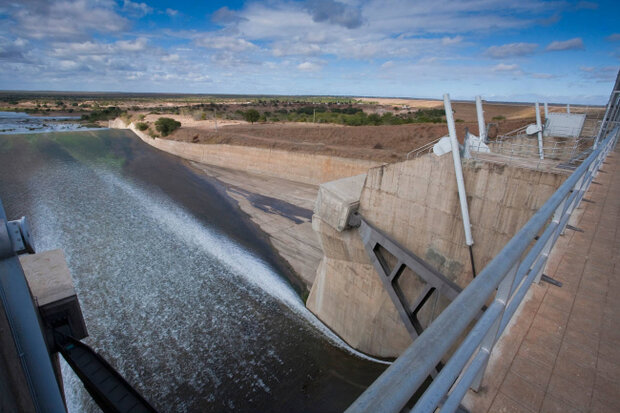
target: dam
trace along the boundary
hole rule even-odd
[[[386,366],[361,356],[315,319],[288,280],[288,267],[274,254],[264,238],[233,206],[218,183],[196,173],[177,159],[150,147],[125,130],[3,136],[0,152],[0,185],[3,203],[9,216],[29,216],[36,251],[63,248],[90,336],[84,341],[105,357],[160,411],[283,411],[301,407],[307,411],[342,411]],[[69,412],[94,412],[99,410],[73,373],[64,364],[62,373]]]
[[[33,216],[33,232],[45,249],[57,248],[61,239],[74,277],[91,337],[85,340],[111,359],[136,387],[159,408],[176,410],[313,411],[353,411],[398,411],[411,406],[421,412],[441,407],[448,411],[468,408],[460,404],[470,386],[478,391],[493,347],[528,294],[532,283],[545,282],[561,289],[563,282],[544,273],[553,244],[567,231],[578,231],[579,204],[618,139],[618,81],[604,116],[587,134],[583,123],[568,145],[538,125],[485,143],[483,122],[476,137],[468,133],[459,147],[446,97],[450,135],[412,153],[409,160],[387,164],[332,157],[319,158],[313,174],[304,173],[313,160],[304,154],[185,143],[150,137],[118,119],[111,126],[131,129],[135,133],[113,129],[86,135],[15,138],[7,142],[12,152],[3,159],[8,179],[1,184],[9,213]],[[197,172],[191,162],[246,168],[257,174],[318,187],[310,224],[306,212],[297,211],[298,225],[311,225],[317,238],[305,242],[318,248],[320,255],[297,268],[316,266],[316,272],[295,284],[295,254],[275,254],[268,241],[225,195],[231,189]],[[77,390],[67,400],[72,409],[95,409],[87,396]],[[65,386],[80,389],[76,379],[63,369]],[[30,169],[14,159],[16,152],[34,160]],[[372,357],[397,359],[388,369]],[[304,286],[310,290],[305,306],[297,294]],[[157,149],[186,159],[189,165]],[[234,359],[235,371],[229,371],[229,362]],[[429,392],[418,391],[430,383]],[[171,346],[157,350],[161,342]]]

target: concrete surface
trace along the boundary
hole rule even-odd
[[[272,244],[278,252],[291,266],[304,283],[309,291],[314,281],[322,254],[316,233],[312,230],[311,217],[318,190],[316,185],[305,184],[280,178],[254,174],[238,170],[217,167],[195,162],[190,162],[193,167],[217,179],[226,186],[228,195],[237,201],[239,206],[270,238]]]
[[[365,160],[271,149],[220,144],[199,144],[175,141],[157,138],[153,138],[138,130],[131,124],[127,127],[122,120],[117,119],[108,123],[110,128],[130,129],[146,143],[159,149],[186,159],[210,165],[233,169],[241,170],[252,173],[281,178],[293,181],[316,185],[321,183],[364,173],[371,167],[376,166],[380,162]]]
[[[62,250],[58,249],[32,254],[19,255],[20,262],[25,274],[32,294],[39,307],[71,297],[76,295],[71,276]]]
[[[562,288],[543,283],[531,286],[529,300],[521,305],[520,315],[514,319],[508,333],[501,338],[493,355],[480,393],[469,392],[464,403],[473,412],[570,412],[620,412],[620,229],[620,152],[617,148],[607,159],[595,181],[584,197],[596,203],[582,202],[577,219],[572,224],[584,230],[583,233],[567,230],[552,252],[545,274],[563,282]]]
[[[453,164],[451,156],[429,154],[408,161],[370,168],[361,193],[359,211],[366,220],[462,287],[466,286],[473,277],[468,247],[465,242]],[[351,345],[363,352],[382,357],[397,357],[412,341],[383,287],[363,247],[358,231],[354,229],[339,231],[331,214],[318,209],[313,217],[313,226],[319,235],[323,256],[316,279],[307,302],[307,307]],[[510,165],[495,161],[463,160],[464,176],[474,240],[473,251],[477,268],[479,272],[548,198],[566,178],[566,171],[556,172]],[[417,275],[408,270],[401,277],[400,285],[410,302],[420,294],[423,285]],[[422,325],[430,323],[448,303],[442,297],[429,300],[432,311],[426,314]]]
[[[341,179],[325,183],[320,185],[314,209],[314,214],[319,216],[338,231],[343,231],[346,227],[349,216],[358,209],[362,190],[366,179],[366,174],[362,174],[351,177]]]

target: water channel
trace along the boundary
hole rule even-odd
[[[241,213],[216,180],[203,176],[178,159],[150,147],[126,130],[100,130],[96,131],[7,135],[0,136],[0,195],[10,219],[28,216],[37,250],[63,248],[72,273],[90,336],[85,341],[103,355],[162,412],[335,412],[344,410],[386,367],[354,352],[309,313],[288,280],[289,270],[271,248],[266,237]],[[65,391],[70,412],[97,412],[97,408],[69,368],[63,364]]]

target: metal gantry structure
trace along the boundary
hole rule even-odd
[[[475,391],[479,390],[492,350],[525,296],[532,283],[540,281],[552,249],[559,237],[564,232],[572,213],[578,206],[608,153],[614,149],[620,136],[620,77],[619,73],[596,138],[589,154],[559,188],[481,272],[446,308],[402,354],[348,409],[349,413],[399,412],[406,410],[417,413],[427,413],[438,409],[442,412],[453,412],[459,409],[460,403],[470,388]],[[491,302],[476,323],[480,310],[487,302]],[[436,376],[435,369],[443,361],[447,362]],[[434,376],[432,383],[422,392],[430,375]],[[468,326],[475,322],[472,329],[467,332]],[[458,345],[457,349],[450,355],[451,349]],[[412,398],[421,393],[417,400]]]

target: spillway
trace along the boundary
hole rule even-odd
[[[160,411],[343,411],[385,367],[355,353],[308,312],[289,282],[288,269],[270,247],[265,237],[243,216],[217,183],[200,175],[175,158],[149,147],[124,130],[97,131],[3,136],[0,145],[0,190],[8,216],[28,215],[38,250],[61,248],[65,251],[90,335],[85,342],[106,357]],[[69,411],[76,412],[98,410],[70,369],[62,366]]]

